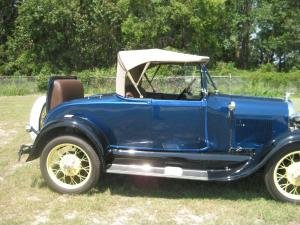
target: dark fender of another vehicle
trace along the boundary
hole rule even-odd
[[[70,118],[63,118],[63,120],[53,121],[49,123],[44,127],[42,129],[37,136],[32,147],[32,149],[29,154],[29,156],[26,161],[30,161],[35,159],[39,157],[44,147],[49,141],[55,137],[62,135],[76,135],[82,137],[88,141],[96,150],[98,155],[102,155],[103,157],[104,151],[108,145],[107,139],[105,135],[102,131],[98,129],[89,121],[80,117],[74,116]]]

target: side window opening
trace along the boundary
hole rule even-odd
[[[200,74],[198,66],[194,65],[157,65],[152,67],[148,70],[143,78],[141,83],[141,87],[145,94],[145,97],[150,98],[158,99],[183,100],[197,100],[201,99]]]

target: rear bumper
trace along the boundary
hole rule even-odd
[[[21,145],[19,150],[18,153],[18,159],[20,162],[22,155],[27,154],[29,154],[29,156],[26,161],[26,162],[31,161],[30,156],[33,150],[33,145]]]

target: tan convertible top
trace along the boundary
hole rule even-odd
[[[206,63],[209,61],[209,57],[205,56],[201,56],[176,52],[158,49],[147,49],[143,50],[138,50],[120,51],[118,54],[117,70],[116,81],[116,93],[122,96],[125,96],[125,79],[127,75],[131,82],[137,89],[137,87],[143,75],[147,69],[151,64],[165,64],[172,63],[176,64],[197,63]]]

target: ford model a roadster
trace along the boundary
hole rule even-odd
[[[95,185],[103,173],[113,173],[213,181],[232,181],[248,176],[263,168],[267,189],[274,198],[284,201],[300,203],[300,133],[298,129],[300,118],[295,112],[292,102],[287,99],[276,99],[227,95],[219,93],[205,66],[209,59],[208,57],[180,53],[156,49],[119,52],[118,57],[115,94],[84,97],[83,88],[79,80],[72,78],[55,77],[50,79],[47,96],[38,99],[32,110],[31,123],[27,129],[31,134],[34,141],[33,145],[21,148],[20,154],[29,153],[28,162],[40,157],[41,173],[50,187],[56,191],[63,193],[81,193],[89,190]],[[177,77],[183,78],[173,91],[159,91],[154,83],[156,74],[169,70],[176,74],[185,74]],[[46,118],[39,122],[44,103],[46,111]],[[184,70],[188,65],[190,70]],[[191,73],[185,76],[187,71]]]

